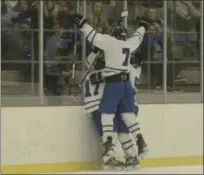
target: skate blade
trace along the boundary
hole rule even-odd
[[[141,160],[143,160],[146,156],[147,158],[148,150],[147,148],[146,148],[144,148],[144,152],[139,155],[140,159]]]
[[[140,165],[134,165],[136,166],[131,166],[125,167],[123,171],[130,171],[128,172],[132,171],[130,172],[135,171],[139,171],[140,169]]]
[[[103,165],[103,170],[106,171],[123,171],[124,169],[124,167],[123,166],[119,166],[115,167],[113,166]]]

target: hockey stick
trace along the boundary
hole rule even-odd
[[[75,25],[74,29],[75,35],[74,42],[75,40],[74,49],[73,61],[72,68],[72,80],[74,78],[75,74],[76,60],[77,54],[77,50],[78,42],[77,41],[78,37],[78,33],[76,25]],[[79,13],[80,9],[81,8],[79,3],[81,2],[77,1],[77,6],[76,13]]]

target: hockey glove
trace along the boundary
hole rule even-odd
[[[94,65],[95,70],[98,70],[106,68],[105,67],[105,59],[104,61],[103,57],[98,57],[100,58],[95,58],[97,59],[96,62],[95,67]]]
[[[94,53],[96,54],[100,51],[102,50],[97,47],[94,47],[93,52]]]
[[[92,74],[90,77],[91,84],[95,84],[103,82],[103,78],[101,72],[97,72],[97,73]]]
[[[151,24],[151,20],[149,20],[142,16],[143,17],[138,17],[138,19],[137,17],[138,27],[142,27],[141,26],[145,28],[146,32],[147,31],[150,24]]]
[[[80,28],[84,27],[83,26],[87,21],[87,19],[83,16],[79,14],[74,14],[73,17],[73,19],[76,25]]]

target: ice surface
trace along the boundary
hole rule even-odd
[[[105,173],[110,174],[203,174],[203,166],[194,166],[190,167],[186,166],[187,167],[175,167],[157,168],[141,168],[140,170],[136,171],[129,172],[127,171],[116,172],[112,171],[89,171],[85,172],[71,173],[72,174],[107,174]],[[65,174],[64,172],[63,174]]]

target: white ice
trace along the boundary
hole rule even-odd
[[[141,168],[140,170],[136,171],[129,172],[127,171],[116,172],[110,171],[89,171],[85,172],[71,173],[72,174],[203,174],[203,166],[194,166],[190,167],[186,166],[187,167],[175,167],[157,168]],[[65,173],[68,174],[70,173]]]

